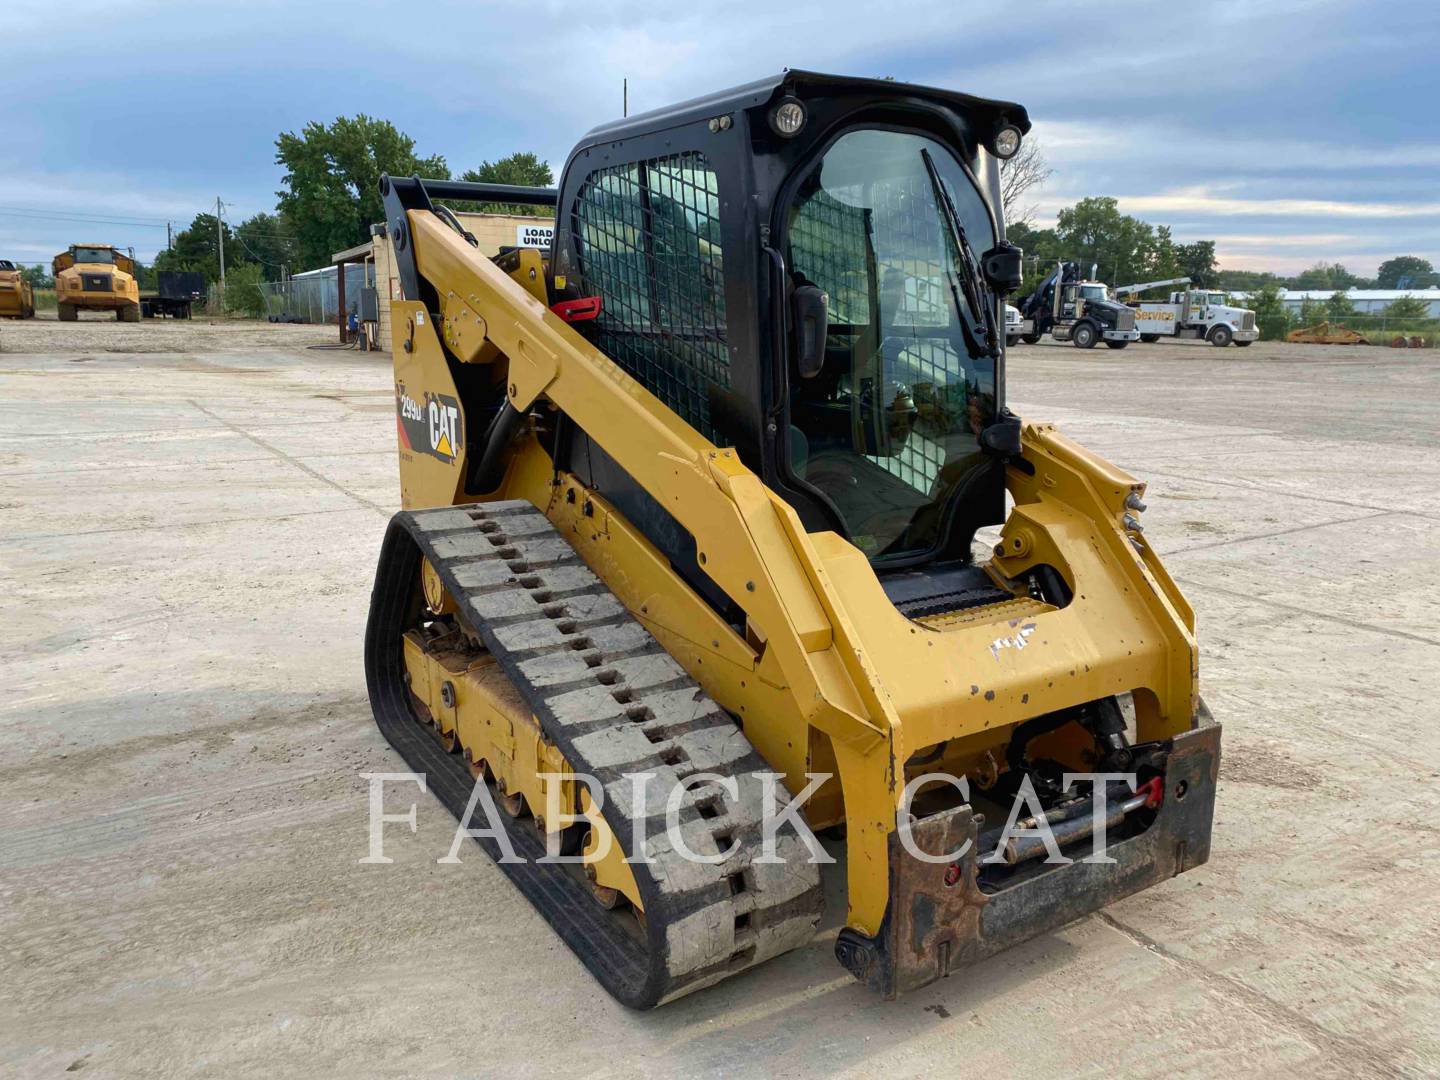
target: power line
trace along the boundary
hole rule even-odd
[[[273,262],[258,255],[248,244],[240,233],[237,231],[232,233],[232,235],[256,261],[264,265],[274,267],[281,267],[286,264]]]
[[[166,229],[168,237],[174,220],[145,219],[61,211],[51,211],[34,208],[0,205],[0,217],[38,221],[65,221],[83,224],[107,225],[140,228]],[[291,247],[300,241],[293,235],[272,230],[248,229],[250,239],[270,241]],[[266,266],[283,267],[285,263],[272,262],[254,251],[239,231],[239,226],[230,229],[232,238],[238,241],[252,259]],[[225,209],[235,210],[234,205],[217,198],[215,212],[217,223],[217,242],[223,245],[220,230],[226,227],[223,215]],[[203,216],[207,211],[197,211],[194,217]],[[173,238],[167,246],[173,247]]]
[[[238,227],[232,231],[232,235],[252,258],[263,265],[275,268],[283,268],[284,262],[273,262],[261,256],[250,247]],[[256,238],[281,239],[292,243],[294,238],[282,236],[278,234],[267,234],[252,231],[252,235]],[[232,204],[223,204],[227,207]]]
[[[110,218],[122,218],[126,220],[144,224],[163,223],[165,219],[144,217],[140,215],[130,215],[119,212],[109,213],[91,214],[87,212],[61,211],[70,214],[77,214],[81,216],[100,216]],[[0,205],[0,209],[19,212],[48,214],[55,211],[51,208],[24,207],[9,205]]]
[[[49,220],[70,221],[85,224],[104,224],[131,227],[141,227],[162,229],[166,227],[165,222],[156,223],[73,214],[60,214],[26,211],[14,211],[0,208],[0,216],[26,220]]]
[[[52,211],[18,207],[0,206],[0,216],[21,219],[69,221],[83,223],[117,225],[131,227],[166,228],[176,219],[141,219],[63,211]],[[251,236],[294,241],[294,236],[270,230],[251,231]],[[198,211],[194,216],[201,216],[206,211]],[[233,205],[226,203],[226,208],[233,209]]]

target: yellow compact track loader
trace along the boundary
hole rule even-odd
[[[52,263],[56,285],[58,317],[60,321],[76,321],[80,310],[114,311],[117,321],[138,322],[142,316],[134,260],[111,245],[90,244],[73,246],[56,256]]]
[[[627,1005],[649,1008],[811,941],[822,910],[820,862],[838,855],[849,889],[835,955],[862,982],[893,997],[1207,860],[1221,736],[1198,699],[1193,614],[1142,534],[1143,484],[1041,423],[1024,423],[1004,406],[1003,297],[1020,284],[1020,252],[1004,240],[998,168],[1030,128],[1022,106],[902,83],[792,72],[591,130],[570,155],[557,190],[387,177],[380,181],[403,297],[391,302],[402,506],[384,537],[366,636],[367,681],[378,726],[608,990]],[[551,248],[482,256],[444,199],[552,206],[557,222]]]

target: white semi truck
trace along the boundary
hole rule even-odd
[[[1259,337],[1254,311],[1227,305],[1222,291],[1193,288],[1172,289],[1167,301],[1141,301],[1133,298],[1150,289],[1190,285],[1192,279],[1183,277],[1117,287],[1116,296],[1135,310],[1135,326],[1144,342],[1154,342],[1163,337],[1203,339],[1218,347],[1231,345],[1247,346]]]
[[[1007,346],[1013,347],[1017,344],[1028,334],[1033,332],[1033,320],[1022,318],[1019,309],[1007,302],[1004,306],[1005,314],[1005,330]]]

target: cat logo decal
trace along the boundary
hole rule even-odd
[[[419,401],[409,394],[402,382],[396,388],[398,436],[402,449],[423,452],[448,464],[458,460],[464,448],[463,427],[459,403],[454,397],[425,392]]]

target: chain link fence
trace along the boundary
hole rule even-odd
[[[335,323],[340,318],[338,278],[335,266],[294,276],[282,282],[262,283],[259,287],[264,304],[264,316],[271,321],[307,323]],[[358,311],[361,289],[373,285],[373,264],[349,264],[344,267],[347,312]]]

